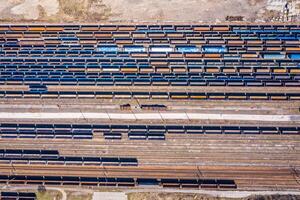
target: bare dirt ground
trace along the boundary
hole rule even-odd
[[[300,199],[300,196],[292,195],[268,195],[264,196],[260,195],[255,195],[243,198],[234,198],[216,197],[200,194],[196,194],[170,193],[131,193],[129,194],[128,195],[128,200],[296,200]]]
[[[242,16],[244,22],[257,22],[286,21],[283,14],[286,1],[282,0],[226,0],[222,1],[218,0],[154,0],[149,1],[145,0],[0,0],[0,21],[9,23],[14,22],[21,22],[72,23],[96,23],[117,22],[121,23],[134,22],[187,22],[210,23],[220,23],[225,22],[227,16]],[[290,20],[295,22],[300,21],[300,0],[287,0],[289,9]]]

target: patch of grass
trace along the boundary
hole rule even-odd
[[[67,199],[70,200],[92,200],[92,193],[76,192],[67,192]]]
[[[67,21],[75,21],[73,20],[86,22],[89,21],[96,21],[108,19],[108,17],[111,11],[102,1],[103,0],[59,0],[60,8],[59,16],[64,20]]]
[[[198,194],[186,193],[152,193],[146,192],[148,193],[131,193],[127,194],[128,196],[128,200],[223,200],[223,198],[213,197],[211,197],[207,195]]]
[[[48,191],[44,192],[39,192],[35,193],[37,194],[37,200],[59,200],[63,197],[62,196],[60,192],[52,191]]]
[[[300,198],[300,196],[296,195],[264,195],[266,196],[260,195],[255,195],[251,196],[243,199],[246,200],[299,200]]]
[[[39,7],[37,7],[39,11],[39,19],[41,19],[45,18],[47,14],[46,13],[45,9],[40,5],[37,6]]]
[[[83,17],[85,15],[86,9],[85,5],[85,0],[59,0],[60,8],[63,13],[67,15],[69,15],[76,18]]]
[[[186,193],[154,193],[156,192],[151,193],[147,192],[142,192],[140,193],[131,193],[127,194],[128,196],[128,200],[296,200],[300,199],[300,196],[290,195],[265,195],[267,196],[259,195],[255,195],[244,198],[233,198],[215,197],[207,195],[200,194]]]
[[[266,20],[273,20],[281,17],[282,15],[280,11],[270,10],[266,10],[264,13],[264,18],[265,16]]]

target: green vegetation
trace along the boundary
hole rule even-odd
[[[128,196],[128,200],[296,200],[300,199],[300,196],[290,195],[268,195],[264,196],[260,195],[255,195],[244,198],[232,198],[214,197],[207,195],[200,194],[178,193],[150,193],[146,192],[144,193],[129,193]]]
[[[65,14],[76,18],[77,20],[79,17],[83,17],[85,14],[86,10],[84,2],[84,0],[60,0],[59,2],[61,11]]]
[[[71,21],[75,19],[77,21],[84,21],[82,22],[95,21],[105,20],[109,17],[111,10],[101,1],[103,0],[59,0],[60,8],[60,16],[66,21]]]
[[[37,194],[37,200],[59,200],[63,197],[62,196],[60,192],[52,191],[48,191],[44,192],[39,192],[35,193]]]
[[[92,200],[92,193],[76,192],[67,192],[67,199],[70,200]]]

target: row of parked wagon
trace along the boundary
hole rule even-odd
[[[97,79],[108,78],[114,79],[121,78],[133,78],[131,79],[139,78],[143,79],[150,78],[148,79],[155,78],[169,78],[171,79],[176,78],[184,80],[185,79],[201,78],[205,79],[222,78],[242,79],[243,78],[247,79],[256,78],[260,80],[266,80],[271,79],[280,80],[281,78],[299,80],[299,75],[291,73],[266,73],[262,72],[248,73],[240,73],[228,72],[214,73],[204,72],[200,73],[195,72],[189,73],[138,73],[106,72],[89,72],[85,73],[79,72],[55,71],[38,71],[34,70],[28,71],[19,70],[21,71],[11,70],[9,71],[0,71],[0,75],[4,78],[18,78],[22,77],[27,78],[44,78],[48,76],[55,78],[99,78]]]
[[[58,126],[57,128],[53,128],[53,124],[36,125],[38,126],[32,125],[21,127],[16,124],[15,125],[11,124],[12,125],[5,126],[7,125],[1,126],[0,136],[1,134],[0,138],[30,138],[51,139],[92,139],[93,137],[93,130],[89,128],[73,128],[71,129],[67,126]]]
[[[273,25],[255,25],[251,26],[247,25],[215,25],[211,26],[197,25],[134,25],[130,26],[126,25],[106,25],[96,26],[76,25],[72,26],[64,25],[59,26],[43,25],[33,26],[35,25],[25,26],[6,26],[0,26],[0,32],[9,39],[20,38],[43,38],[56,41],[56,40],[68,38],[78,38],[82,39],[91,38],[95,39],[102,38],[125,38],[123,39],[134,38],[138,39],[153,38],[183,39],[192,40],[198,37],[220,40],[224,39],[231,40],[254,40],[265,39],[265,37],[275,40],[285,40],[292,41],[297,39],[299,32],[299,26],[295,25],[286,26],[282,25],[275,26]]]
[[[40,45],[25,45],[20,43],[25,40],[21,40],[18,44],[11,41],[6,41],[6,43],[2,44],[2,49],[0,49],[0,55],[11,57],[10,56],[22,57],[26,55],[29,57],[36,57],[37,54],[41,54],[44,57],[52,57],[50,56],[64,57],[67,55],[71,57],[75,56],[83,57],[93,55],[93,56],[110,55],[114,55],[117,57],[133,56],[134,57],[146,57],[145,54],[149,57],[167,57],[167,55],[180,55],[180,53],[189,57],[192,55],[195,57],[201,57],[209,53],[219,53],[227,59],[229,55],[238,54],[236,55],[242,54],[239,58],[243,58],[245,54],[247,49],[253,52],[260,52],[261,58],[270,59],[282,59],[286,58],[285,54],[276,53],[277,51],[284,50],[292,53],[296,48],[292,48],[290,42],[279,41],[274,44],[262,41],[259,48],[258,44],[254,45],[250,45],[245,48],[237,44],[231,44],[225,40],[223,44],[227,45],[206,44],[198,45],[180,45],[168,44],[170,45],[162,44],[155,44],[155,39],[151,39],[147,41],[154,43],[154,45],[120,45],[112,44],[86,45],[72,43]],[[70,41],[78,42],[79,38],[73,37],[75,38],[63,39]],[[267,51],[276,46],[282,48],[270,52]],[[117,39],[110,39],[111,42],[117,42]],[[294,58],[291,56],[296,54],[288,54],[289,58]],[[58,40],[62,40],[59,37]],[[253,51],[256,45],[255,51]]]
[[[237,188],[235,181],[230,179],[177,179],[155,178],[135,178],[127,177],[129,178],[103,177],[87,177],[65,176],[36,176],[0,175],[0,184],[31,184],[42,185],[40,184],[49,185],[69,185],[92,186],[99,186],[122,187],[132,187],[147,186],[183,188],[200,188],[223,189],[233,189]]]
[[[37,55],[41,55],[41,57],[85,57],[93,56],[98,57],[102,56],[105,57],[117,57],[147,58],[145,57],[154,58],[166,58],[168,57],[172,58],[176,57],[199,58],[220,58],[236,60],[247,58],[252,58],[272,60],[298,60],[299,53],[291,53],[295,47],[288,47],[283,44],[278,45],[277,51],[268,51],[269,49],[274,48],[274,45],[262,44],[261,47],[255,47],[256,51],[253,51],[254,47],[238,48],[234,45],[227,44],[227,48],[223,46],[214,46],[178,45],[152,45],[148,46],[138,45],[124,45],[120,46],[114,45],[89,46],[79,45],[52,45],[46,46],[40,45],[36,46],[32,45],[33,48],[29,48],[31,45],[11,45],[5,44],[1,50],[0,48],[0,55],[8,57],[37,57]],[[288,51],[285,55],[284,51]],[[248,54],[246,50],[249,50]]]
[[[133,140],[165,140],[165,132],[161,132],[157,131],[153,132],[143,131],[130,131],[132,132],[128,132],[128,139]],[[114,139],[118,139],[118,140],[122,139],[122,133],[120,132],[104,132],[103,135],[105,139],[110,139],[108,140]]]
[[[234,59],[212,59],[190,58],[148,58],[150,57],[142,58],[118,57],[94,57],[90,56],[80,57],[70,57],[68,58],[59,56],[57,57],[17,57],[6,56],[0,58],[0,66],[8,68],[20,67],[28,67],[29,69],[36,68],[41,70],[44,69],[73,69],[74,71],[79,68],[85,67],[91,71],[95,70],[102,71],[117,71],[122,66],[124,66],[124,72],[137,72],[137,70],[144,72],[151,72],[155,68],[161,69],[166,68],[173,68],[180,67],[192,72],[196,70],[205,70],[206,68],[223,69],[236,67],[237,69],[246,68],[254,69],[262,67],[265,70],[269,68],[275,69],[279,67],[290,69],[298,69],[299,61],[295,60],[294,61],[266,59],[242,59],[238,60]],[[131,71],[135,68],[135,71]]]
[[[64,77],[56,78],[43,78],[38,76],[33,78],[33,77],[20,76],[18,77],[6,77],[0,78],[0,82],[6,85],[10,85],[15,82],[18,85],[32,85],[32,83],[43,85],[46,89],[47,85],[53,85],[86,86],[141,86],[207,86],[233,86],[260,87],[278,87],[282,86],[289,87],[300,87],[300,78],[297,76],[295,81],[293,77],[287,76],[277,76],[277,78],[268,77],[256,78],[252,76],[251,78],[240,78],[221,76],[223,77],[207,77],[186,78],[182,79],[176,78],[73,78],[68,78]]]
[[[282,135],[300,134],[300,127],[294,126],[235,126],[199,125],[132,125],[104,124],[8,124],[2,123],[0,126],[0,138],[30,138],[59,139],[92,139],[95,134],[103,135],[104,139],[121,139],[126,134],[131,141],[137,139],[152,140],[163,140],[166,138],[166,134],[284,134]]]
[[[63,47],[55,46],[50,49],[45,47],[44,48],[33,48],[30,50],[13,50],[13,48],[20,48],[23,46],[15,45],[10,47],[4,47],[0,51],[0,55],[4,57],[23,57],[34,58],[38,57],[51,58],[59,57],[66,58],[89,57],[123,58],[125,57],[130,58],[157,58],[161,59],[170,58],[184,58],[209,60],[211,59],[224,60],[233,60],[237,61],[245,59],[248,60],[268,60],[297,61],[300,59],[300,53],[299,48],[295,47],[281,45],[277,47],[264,45],[257,47],[238,48],[233,46],[229,46],[226,48],[222,46],[216,46],[198,47],[193,45],[185,46],[178,46],[174,47],[163,45],[151,47],[148,49],[159,49],[159,52],[152,52],[143,46],[137,45],[126,47],[125,45],[121,48],[117,46],[112,46],[96,47],[83,50],[78,48],[82,46],[74,45],[63,45]],[[102,48],[116,49],[117,50],[103,51]],[[65,49],[69,46],[74,48],[67,50]],[[274,49],[278,51],[274,51],[267,51],[270,49]],[[205,49],[217,49],[214,51]],[[172,49],[169,51],[165,51],[165,49]],[[226,49],[226,53],[222,50],[222,49]],[[117,42],[116,40],[111,42]],[[255,49],[255,51],[250,49]]]
[[[84,166],[82,165],[89,166],[138,166],[138,159],[131,157],[98,157],[76,156],[63,156],[59,155],[58,151],[54,150],[36,150],[28,149],[24,150],[16,149],[0,149],[0,164],[26,164],[35,165],[33,164],[42,165],[77,165]]]
[[[0,98],[32,98],[55,99],[73,99],[80,98],[87,99],[151,99],[174,100],[295,100],[300,101],[300,93],[294,92],[285,92],[287,93],[279,92],[270,93],[264,92],[204,92],[132,92],[128,91],[124,92],[108,91],[103,92],[81,91],[74,91],[74,89],[69,91],[47,91],[45,89],[39,92],[27,91],[11,91],[13,90],[5,91],[0,91]]]
[[[242,73],[285,73],[287,72],[299,74],[300,71],[298,66],[299,62],[291,62],[258,60],[246,60],[238,62],[231,60],[218,61],[214,60],[209,60],[203,61],[200,59],[168,59],[164,60],[152,59],[128,59],[120,58],[116,59],[110,58],[71,58],[67,59],[59,58],[52,59],[40,58],[31,59],[27,58],[16,58],[2,57],[0,60],[0,69],[13,72],[17,70],[27,72],[49,72],[53,71],[54,73],[65,72],[77,72],[88,73],[92,72],[107,73],[169,73],[223,73],[233,73],[237,72]]]
[[[4,192],[0,192],[0,200],[37,200],[37,195],[35,193],[31,192],[6,192],[2,191]]]

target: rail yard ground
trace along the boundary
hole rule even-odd
[[[298,199],[300,184],[300,114],[299,25],[162,25],[111,25],[1,25],[0,90],[0,191],[39,191],[37,199],[92,199],[92,192],[124,192],[131,200],[148,199],[232,199],[236,197],[242,199]],[[248,192],[249,196],[239,196]]]
[[[262,190],[299,191],[299,164],[300,139],[298,134],[290,135],[276,135],[268,133],[255,135],[251,134],[174,134],[170,133],[166,134],[165,140],[130,140],[127,136],[128,131],[119,127],[112,131],[122,133],[122,140],[108,140],[104,138],[103,131],[94,131],[92,140],[75,140],[62,138],[48,139],[39,138],[33,139],[27,138],[0,138],[1,149],[43,149],[58,150],[61,156],[93,156],[116,157],[134,157],[138,159],[138,166],[95,166],[72,164],[26,164],[18,163],[10,164],[0,163],[1,174],[41,176],[82,176],[152,178],[205,178],[234,179],[238,187],[236,191],[257,191]],[[300,103],[296,101],[264,101],[260,100],[250,101],[207,100],[203,101],[161,100],[131,99],[66,99],[62,98],[58,100],[48,99],[5,99],[0,103],[1,123],[35,124],[104,124],[127,125],[191,125],[259,126],[275,127],[280,126],[296,127],[300,125],[300,121],[268,121],[251,119],[247,121],[238,119],[232,120],[212,119],[208,120],[174,119],[165,120],[157,119],[146,120],[138,119],[95,119],[91,118],[65,119],[61,117],[60,113],[112,113],[129,114],[137,113],[158,114],[184,112],[231,115],[241,114],[249,116],[262,115],[270,116],[279,115],[292,115],[299,116]],[[143,193],[138,193],[139,189],[134,193],[130,193],[127,198],[135,200],[142,199],[213,199],[215,198],[198,194]],[[21,117],[23,113],[56,113],[57,118],[46,119],[14,118],[7,118],[2,113],[20,113]],[[163,104],[167,106],[167,110],[141,110],[141,104]],[[97,187],[81,186],[88,190],[91,198],[92,190],[97,191]],[[123,110],[120,106],[124,104],[131,104],[131,110]],[[102,190],[106,191],[113,191],[117,189],[109,187]],[[116,191],[123,191],[128,189],[120,187]],[[245,199],[257,199],[261,197],[246,197]],[[39,194],[39,197],[46,197],[50,195]],[[294,92],[298,92],[298,88],[293,88]],[[55,197],[57,193],[49,193]],[[141,187],[140,192],[146,190]],[[62,189],[69,186],[61,186]],[[75,192],[71,190],[69,195]],[[263,88],[252,88],[259,90]],[[292,198],[289,195],[286,199]]]
[[[45,139],[18,139],[4,138],[0,140],[1,149],[49,149],[58,150],[61,156],[79,156],[136,157],[139,162],[138,166],[131,167],[105,166],[79,166],[75,164],[59,164],[53,165],[35,164],[31,165],[25,164],[0,164],[1,172],[5,174],[26,175],[56,175],[113,177],[156,178],[193,178],[197,177],[230,179],[234,179],[238,186],[238,190],[299,190],[299,161],[300,140],[298,134],[292,135],[275,135],[268,133],[256,135],[248,134],[239,135],[225,134],[166,134],[165,140],[130,140],[126,136],[127,131],[120,128],[113,131],[122,133],[122,140],[108,140],[104,138],[103,133],[95,130],[93,140]],[[120,104],[129,103],[137,108],[129,111],[131,113],[143,112],[133,100],[62,100],[34,100],[20,99],[18,100],[6,100],[1,105],[1,113],[21,113],[25,112],[38,113],[48,112],[57,113],[57,119],[7,119],[1,114],[1,123],[24,123],[91,124],[140,125],[146,124],[157,125],[185,125],[199,125],[260,126],[283,126],[296,127],[300,125],[299,121],[267,121],[213,120],[164,120],[163,122],[159,119],[146,120],[128,119],[111,120],[95,119],[64,119],[60,117],[60,112],[65,113],[77,111],[86,112],[128,113],[128,111],[120,110]],[[284,115],[288,114],[299,115],[298,109],[299,105],[297,101],[288,103],[277,101],[266,102],[262,101],[233,101],[206,101],[199,103],[193,102],[159,101],[168,106],[168,110],[162,111],[145,111],[149,114],[169,112],[176,108],[181,112],[189,111],[207,113],[222,113],[231,114],[242,113],[247,115],[262,114],[270,116],[275,115]]]

